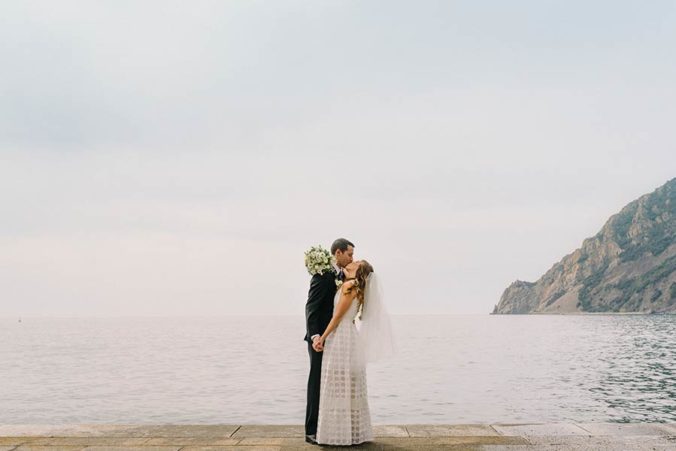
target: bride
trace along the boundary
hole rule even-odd
[[[349,264],[345,269],[345,280],[334,297],[334,314],[326,329],[315,346],[315,350],[323,352],[321,374],[318,422],[316,439],[318,444],[335,445],[354,445],[374,440],[367,395],[366,372],[366,364],[393,353],[393,344],[390,321],[381,300],[381,289],[372,266],[364,259]]]

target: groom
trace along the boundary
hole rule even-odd
[[[331,247],[331,253],[335,258],[336,264],[332,271],[326,272],[322,275],[316,274],[312,277],[307,301],[305,309],[306,321],[306,334],[304,340],[308,342],[308,350],[310,357],[310,371],[308,381],[305,429],[306,442],[316,443],[316,437],[319,407],[322,353],[314,350],[313,346],[327,327],[333,315],[333,302],[337,288],[336,279],[342,280],[344,278],[343,269],[353,261],[354,244],[342,237],[334,241]]]

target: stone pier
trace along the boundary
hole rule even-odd
[[[375,437],[373,442],[352,447],[361,450],[614,450],[618,451],[641,450],[676,450],[676,423],[571,423],[497,424],[404,425],[380,425],[374,427]],[[129,451],[198,451],[347,449],[345,447],[316,446],[304,442],[303,426],[297,425],[211,425],[77,424],[73,425],[0,425],[0,451],[46,450]]]

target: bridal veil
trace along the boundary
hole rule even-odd
[[[390,317],[383,302],[383,290],[377,274],[373,272],[367,277],[366,288],[364,294],[364,302],[362,307],[361,318],[356,324],[359,331],[359,336],[360,346],[363,351],[366,363],[374,362],[393,355],[395,351],[395,346]]]

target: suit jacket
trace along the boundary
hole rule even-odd
[[[304,338],[305,341],[311,342],[311,337],[316,334],[322,334],[327,327],[333,315],[333,303],[337,287],[335,282],[336,274],[332,271],[328,271],[322,275],[316,274],[312,276],[311,282],[305,309],[306,323],[306,334]]]

